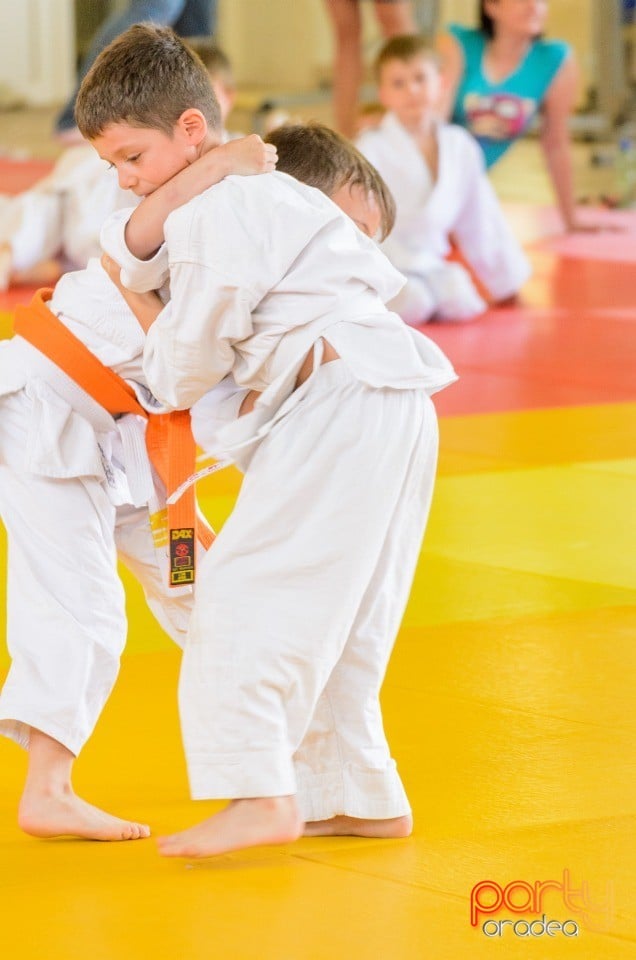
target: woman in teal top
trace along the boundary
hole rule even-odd
[[[483,149],[486,165],[493,165],[524,132],[534,117],[539,116],[541,142],[566,230],[590,229],[580,225],[576,218],[568,120],[575,104],[578,73],[571,49],[565,42],[542,39],[548,11],[548,0],[479,0],[480,28],[473,29],[452,25],[439,42],[447,85],[446,114],[473,133]]]

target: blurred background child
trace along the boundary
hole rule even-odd
[[[464,266],[446,259],[451,251],[451,234],[466,261],[494,301],[506,300],[515,295],[530,274],[530,266],[508,226],[494,192],[486,176],[480,151],[472,137],[459,127],[438,122],[441,81],[437,55],[420,36],[402,36],[386,42],[377,59],[378,97],[388,111],[377,129],[365,131],[358,140],[359,149],[376,166],[394,196],[397,212],[395,228],[382,247],[391,261],[409,280],[391,306],[409,325],[433,319],[463,321],[479,315],[487,305]]]

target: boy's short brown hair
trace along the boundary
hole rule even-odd
[[[381,214],[382,240],[391,232],[395,219],[395,205],[392,195],[378,172],[366,158],[343,136],[323,124],[315,122],[307,124],[285,124],[270,132],[265,139],[276,146],[278,154],[277,170],[288,174],[330,196],[343,186],[359,186],[374,196]]]
[[[385,43],[376,57],[374,66],[376,79],[380,80],[383,66],[389,61],[396,60],[407,62],[416,57],[421,57],[440,68],[440,59],[438,54],[424,35],[414,35],[401,35],[393,37]]]
[[[75,105],[75,118],[80,131],[89,140],[98,136],[112,123],[124,123],[136,127],[157,129],[171,135],[179,118],[186,109],[199,109],[213,131],[221,128],[220,111],[206,70],[200,59],[177,36],[171,29],[145,23],[134,25],[113,41],[103,50],[82,82]]]

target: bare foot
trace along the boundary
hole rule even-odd
[[[282,844],[294,841],[302,834],[303,825],[294,796],[246,799],[234,800],[222,811],[188,830],[158,839],[159,851],[163,856],[192,858],[209,857],[252,846]]]
[[[411,815],[387,819],[367,819],[355,818],[342,815],[328,820],[307,822],[303,833],[304,837],[327,836],[356,836],[370,838],[403,838],[411,835],[413,824]]]
[[[41,838],[68,836],[101,841],[118,841],[142,839],[150,836],[150,828],[146,825],[120,819],[105,812],[81,799],[70,790],[64,792],[29,794],[23,795],[18,812],[18,823],[22,830],[30,835]]]

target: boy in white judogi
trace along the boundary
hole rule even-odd
[[[383,244],[383,251],[409,281],[390,306],[409,324],[419,324],[431,319],[463,321],[473,319],[488,306],[462,264],[447,261],[452,237],[474,273],[496,303],[514,297],[531,273],[529,264],[507,224],[493,189],[487,178],[480,149],[469,134],[460,127],[438,122],[437,108],[442,85],[436,55],[419,36],[403,36],[388,41],[377,58],[379,98],[388,111],[377,129],[365,131],[357,141],[358,147],[382,175],[396,201],[396,225]]]
[[[430,502],[437,450],[436,420],[429,395],[456,379],[449,362],[427,338],[409,329],[383,306],[404,282],[372,241],[318,191],[277,172],[260,184],[232,176],[172,213],[164,225],[173,299],[156,317],[149,299],[144,367],[153,390],[171,407],[188,407],[229,374],[251,394],[242,404],[244,415],[218,432],[214,452],[228,454],[246,471],[236,508],[202,564],[179,689],[183,733],[193,796],[231,799],[224,812],[161,844],[166,855],[205,856],[253,844],[283,842],[299,836],[308,820],[311,832],[403,837],[411,831],[410,808],[383,733],[378,697],[386,665],[408,595]],[[166,76],[171,62],[177,75],[196,69],[178,56],[179,41],[170,31],[138,25],[109,45],[83,82],[76,107],[79,126],[104,157],[117,166],[122,184],[130,174],[127,153],[138,148],[140,133],[130,122],[136,108],[150,112],[148,84],[132,92],[122,113],[120,76],[132,56],[149,78],[148,64],[161,63],[166,74],[155,92],[153,111],[156,116],[170,88]],[[133,219],[104,227],[107,252],[123,262],[123,281],[142,290],[155,288],[167,263],[164,249],[147,261],[136,259],[125,246],[147,257],[156,246],[156,235],[145,249],[136,248]],[[181,116],[190,140],[148,135],[137,174],[157,178],[164,159],[206,152],[209,132],[204,116],[193,108]],[[147,234],[152,196],[138,218]],[[362,178],[357,187],[365,197],[369,191]],[[367,226],[374,234],[380,216]]]
[[[191,587],[169,588],[164,547],[155,548],[150,514],[157,511],[166,492],[152,468],[146,451],[144,411],[161,409],[150,393],[142,367],[143,331],[96,259],[85,270],[64,275],[46,305],[40,297],[18,317],[20,335],[0,344],[0,509],[9,537],[8,644],[13,662],[0,696],[0,732],[29,749],[29,769],[18,818],[24,830],[39,837],[69,834],[96,839],[133,839],[148,835],[148,827],[114,818],[81,801],[71,790],[73,761],[90,735],[115,680],[126,635],[123,588],[116,572],[117,553],[141,582],[154,615],[177,644],[183,645],[192,601]],[[217,179],[229,169],[251,167],[255,173],[275,151],[253,136],[245,146],[237,142],[212,152],[211,165],[217,164]],[[85,381],[86,369],[96,367],[94,380],[106,380],[108,388],[130,390],[132,411],[115,418]],[[152,191],[152,184],[128,184],[139,194]],[[202,100],[210,103],[208,83]]]

